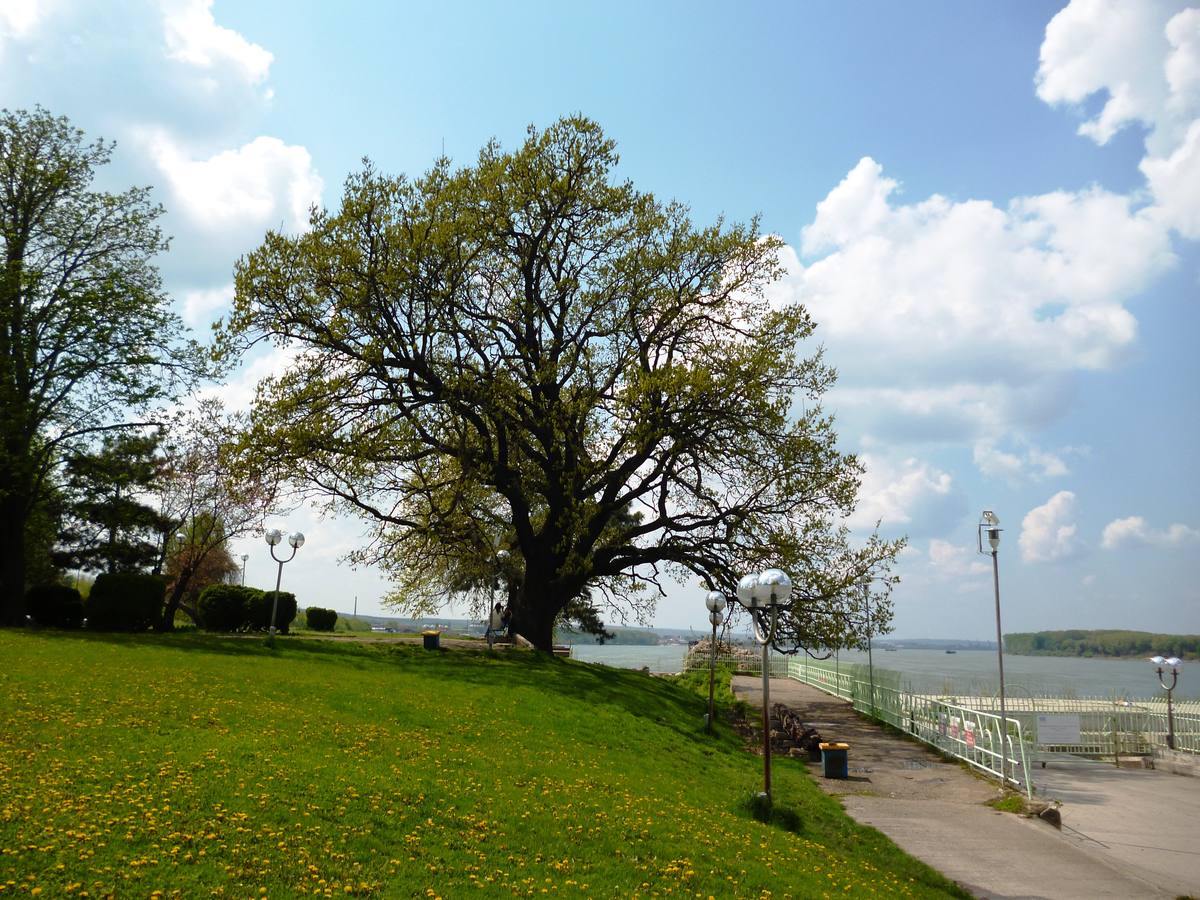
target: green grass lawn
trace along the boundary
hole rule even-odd
[[[442,896],[509,895],[747,897],[967,896],[873,830],[858,826],[815,786],[800,763],[780,759],[774,767],[776,802],[798,812],[803,826],[795,833],[750,819],[743,801],[760,787],[761,761],[745,753],[730,729],[709,737],[701,729],[705,701],[686,687],[632,672],[520,653],[500,655],[282,638],[273,652],[259,640],[190,635],[136,636],[0,632],[0,894],[22,896]]]

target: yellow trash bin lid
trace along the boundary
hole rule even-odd
[[[440,631],[436,630],[426,630],[422,631],[422,636],[431,636],[440,635]]]
[[[848,750],[850,746],[846,743],[836,742],[823,742],[818,745],[821,750]]]

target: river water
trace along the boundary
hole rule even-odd
[[[1039,656],[1004,655],[1006,694],[1011,696],[1112,697],[1148,698],[1162,695],[1152,663],[1145,660],[1118,660]],[[878,651],[873,654],[877,681],[920,693],[989,694],[996,691],[998,661],[996,652],[961,650],[952,654],[932,650],[900,650],[892,652]],[[653,672],[681,672],[686,647],[681,645],[649,646],[575,644],[571,650],[574,659],[624,668],[648,668]],[[1174,695],[1180,699],[1200,698],[1200,664],[1183,665]],[[844,651],[821,665],[867,664],[866,652]]]

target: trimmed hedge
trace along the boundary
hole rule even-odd
[[[237,585],[215,584],[207,587],[201,592],[198,602],[198,610],[203,628],[208,631],[223,632],[249,632],[269,629],[274,591],[266,592],[256,588]],[[296,615],[297,603],[294,593],[280,591],[276,618],[276,629],[285,635]]]
[[[60,584],[45,584],[32,587],[26,593],[26,607],[38,625],[67,629],[81,629],[84,616],[84,607],[82,598],[78,590],[73,587]]]
[[[295,619],[297,614],[297,600],[293,593],[285,591],[280,591],[276,615],[275,625],[278,632],[284,634],[288,634],[290,625]],[[269,629],[270,625],[273,600],[275,595],[275,591],[268,591],[263,593],[257,625],[262,629]]]
[[[200,624],[206,631],[223,632],[237,632],[249,630],[251,626],[249,612],[256,607],[263,593],[260,589],[240,585],[215,584],[204,587],[197,601],[197,611],[200,617]]]
[[[306,622],[308,628],[318,631],[334,631],[338,615],[335,610],[310,606],[306,611]]]
[[[105,631],[144,631],[156,625],[161,619],[164,604],[167,579],[163,576],[143,573],[103,573],[96,578],[84,607],[89,629]]]

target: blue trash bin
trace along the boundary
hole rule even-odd
[[[435,630],[427,630],[422,632],[424,649],[431,650],[438,650],[440,645],[440,632]]]
[[[841,742],[825,742],[820,744],[820,749],[822,753],[823,773],[824,778],[848,779],[848,755],[849,745]]]

